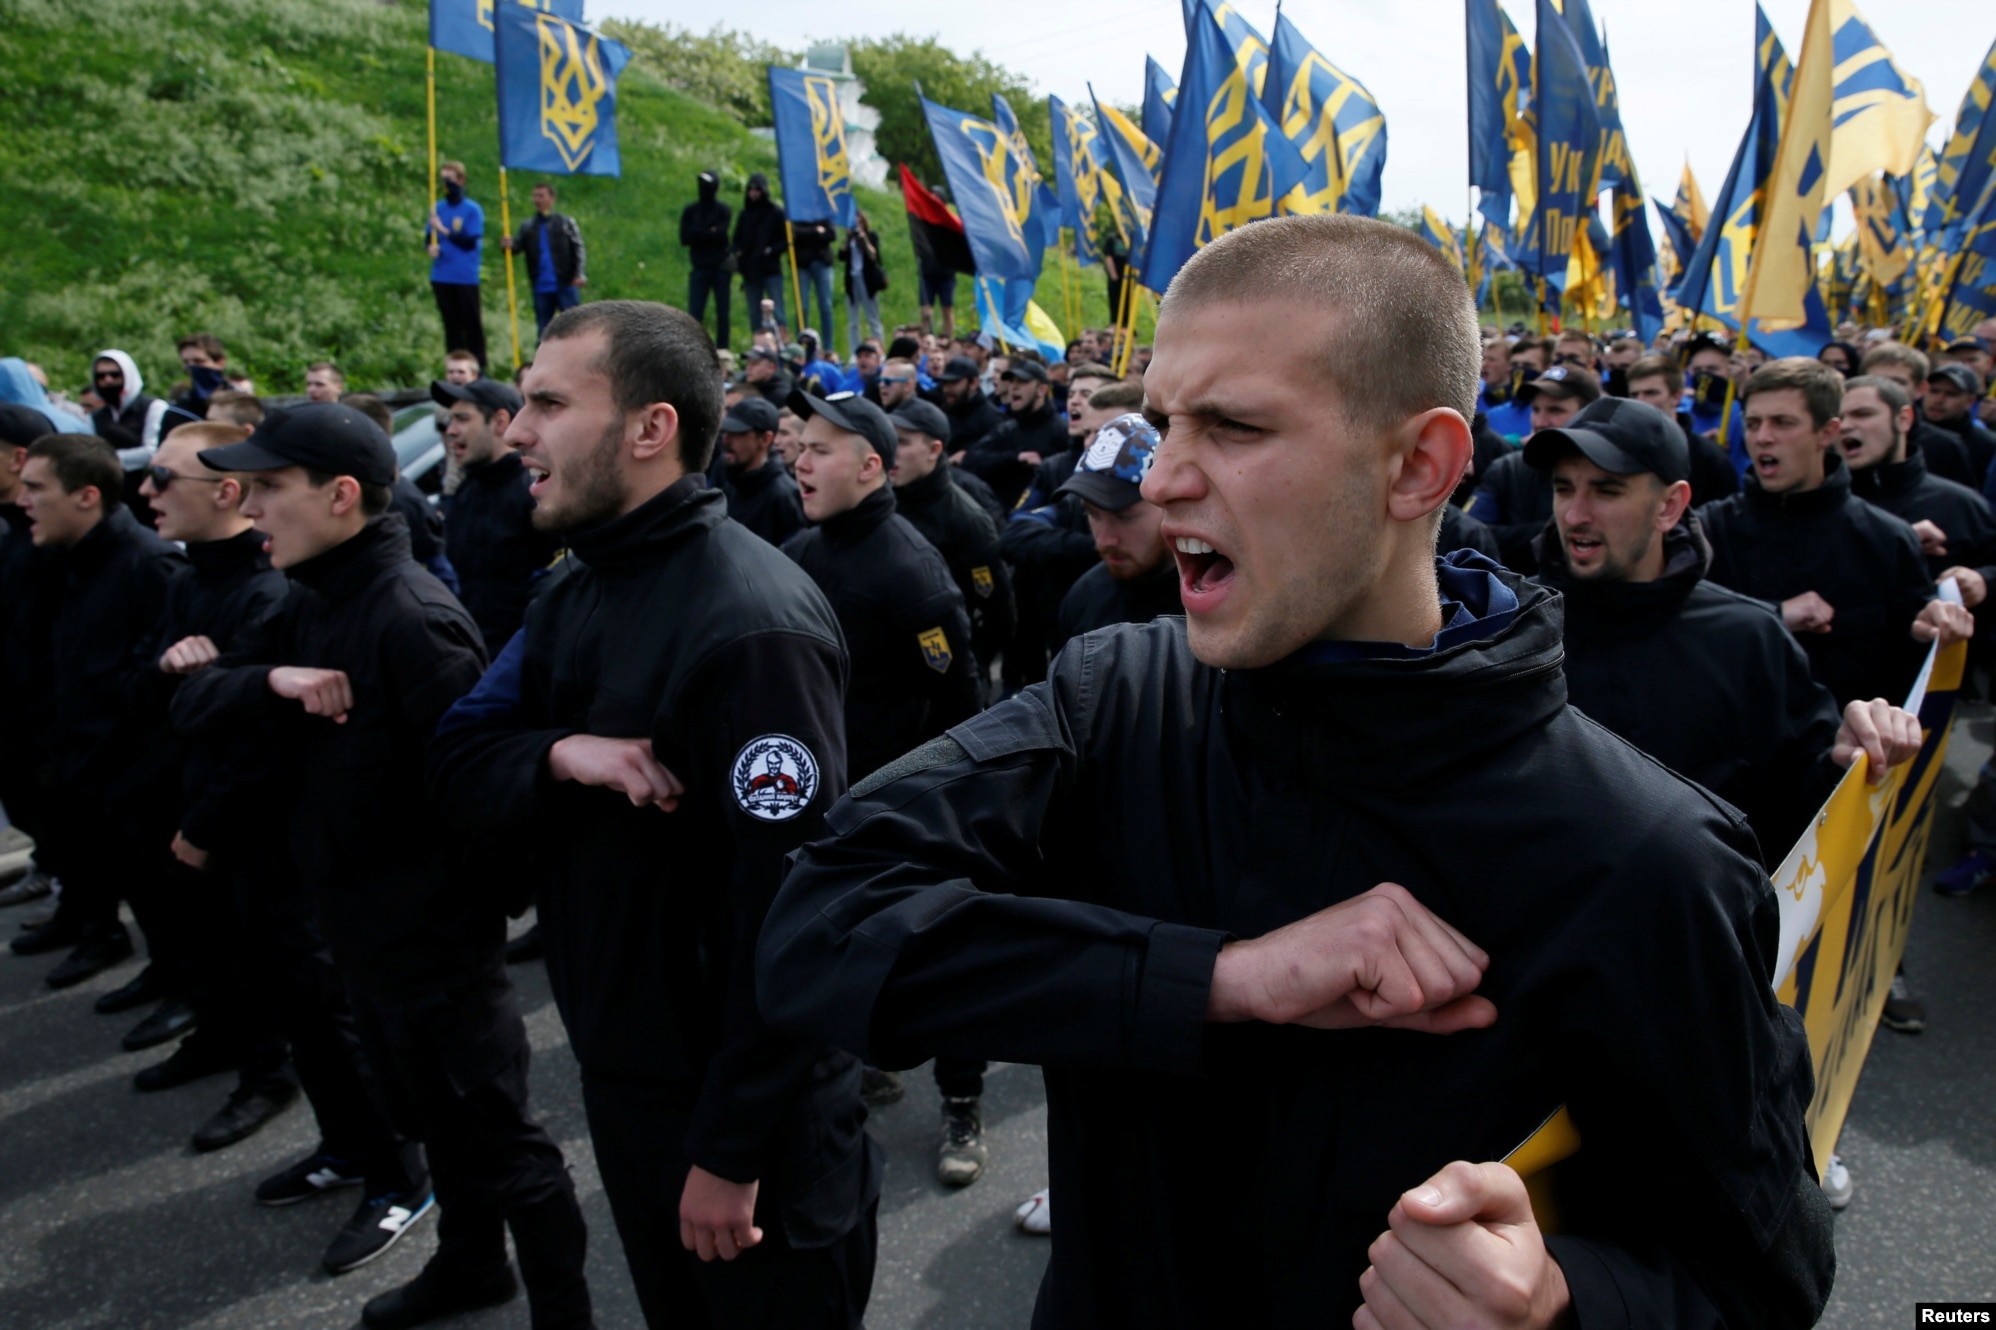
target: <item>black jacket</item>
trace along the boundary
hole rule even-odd
[[[1001,530],[1008,514],[995,492],[982,478],[954,463],[949,463],[945,460],[951,481],[974,501],[992,520],[995,528]]]
[[[850,299],[857,299],[864,295],[876,295],[888,286],[888,276],[880,260],[877,241],[870,232],[863,236],[857,229],[848,230],[839,248],[839,261],[843,276],[845,294]],[[855,246],[860,250],[863,291],[856,290],[852,268],[852,257]]]
[[[780,272],[783,259],[788,247],[785,211],[770,201],[766,192],[761,202],[744,202],[736,221],[733,239],[733,251],[740,271],[745,278],[764,276]],[[750,184],[762,182],[766,190],[766,179],[758,174],[751,177]]]
[[[1996,435],[1980,424],[1972,407],[1968,414],[1953,421],[1943,422],[1922,418],[1921,422],[1937,433],[1950,437],[1960,444],[1973,481],[1971,486],[1980,489],[1987,485],[1992,468],[1992,462],[1996,462]]]
[[[718,185],[701,181],[698,186],[699,199],[683,209],[680,221],[680,243],[689,249],[689,261],[694,268],[723,269],[729,258],[729,229],[733,214],[730,206],[716,198]]]
[[[52,653],[49,645],[61,578],[60,551],[34,545],[25,512],[15,503],[0,504],[0,695],[12,699],[10,709],[19,708],[18,716],[31,717],[44,709],[51,685]],[[13,782],[37,779],[42,727],[21,719],[0,726],[0,780]]]
[[[1445,555],[1456,548],[1472,549],[1494,560],[1501,561],[1501,553],[1496,539],[1489,527],[1452,503],[1444,506],[1442,522],[1438,533],[1437,552]]]
[[[289,812],[292,858],[320,903],[327,933],[347,981],[381,992],[422,990],[462,981],[496,965],[504,940],[504,915],[484,874],[469,872],[448,851],[422,778],[427,751],[441,716],[478,680],[487,660],[473,619],[430,573],[411,560],[403,520],[392,512],[372,519],[357,536],[288,569],[290,589],[278,611],[238,640],[216,664],[184,681],[172,702],[173,727],[186,737],[211,743],[249,727],[262,727],[292,801]],[[300,704],[269,692],[270,671],[284,664],[345,671],[355,702],[344,723],[307,714]]]
[[[586,277],[586,249],[577,224],[570,216],[552,212],[544,218],[537,213],[522,222],[514,238],[513,254],[525,260],[525,275],[530,289],[539,270],[540,241],[539,232],[543,226],[547,229],[550,254],[558,287],[569,287]]]
[[[1399,1195],[1453,1159],[1500,1159],[1563,1102],[1585,1141],[1558,1178],[1565,1229],[1549,1241],[1566,1274],[1580,1325],[1780,1328],[1813,1325],[1830,1290],[1832,1218],[1815,1179],[1803,1120],[1812,1078],[1801,1019],[1773,998],[1779,908],[1739,815],[1566,706],[1558,598],[1494,571],[1520,604],[1486,631],[1424,655],[1220,671],[1196,661],[1179,618],[1090,634],[1069,645],[1048,677],[856,789],[827,816],[833,836],[799,853],[763,933],[760,996],[773,1023],[814,1032],[891,1069],[940,1053],[1041,1064],[1046,1079],[1051,1186],[1065,1208],[1040,1293],[1037,1328],[1344,1325],[1360,1301],[1358,1279]],[[1480,989],[1500,1013],[1493,1028],[1450,1036],[1207,1023],[1214,958],[1225,939],[1256,937],[1385,882],[1398,882],[1492,955]],[[1668,1158],[1671,1184],[1629,1205],[1628,1179]]]
[[[1689,412],[1676,413],[1677,422],[1685,437],[1690,454],[1691,472],[1689,479],[1694,507],[1728,497],[1738,492],[1740,485],[1740,475],[1727,453],[1713,441],[1695,430]]]
[[[1471,426],[1473,447],[1472,464],[1460,479],[1449,501],[1452,506],[1460,507],[1468,501],[1481,477],[1501,458],[1513,452],[1515,448],[1490,426],[1486,412],[1479,410],[1472,417]]]
[[[1769,605],[1704,580],[1711,551],[1693,515],[1665,536],[1666,571],[1653,583],[1572,579],[1557,530],[1549,526],[1538,542],[1539,580],[1561,593],[1565,602],[1565,668],[1569,703],[1628,741],[1743,811],[1756,834],[1764,862],[1779,864],[1842,774],[1829,755],[1841,720],[1834,698],[1811,677],[1808,658]]]
[[[832,261],[832,248],[837,238],[836,229],[830,221],[798,222],[790,223],[791,233],[787,243],[794,246],[795,261],[800,270]]]
[[[685,1107],[686,1153],[697,1166],[734,1181],[761,1180],[757,1215],[780,1214],[791,1243],[817,1247],[850,1230],[877,1192],[878,1168],[863,1132],[857,1062],[817,1041],[769,1031],[753,997],[753,945],[788,852],[822,833],[824,812],[846,787],[841,695],[847,670],[836,620],[821,594],[791,562],[727,517],[721,497],[690,476],[619,519],[570,536],[571,555],[530,609],[525,630],[443,724],[433,747],[430,775],[445,815],[461,835],[512,839],[531,826],[549,980],[585,1079],[656,1088]],[[687,787],[676,812],[634,806],[618,791],[551,782],[545,764],[554,743],[574,733],[651,740],[655,756]]]
[[[1552,487],[1549,473],[1527,465],[1522,448],[1503,456],[1480,478],[1467,512],[1489,528],[1499,545],[1503,562],[1517,572],[1528,574],[1536,570],[1531,543],[1552,516]]]
[[[1967,450],[1960,436],[1953,432],[1936,426],[1917,416],[1908,437],[1908,451],[1921,453],[1930,473],[1980,491],[1985,478],[1975,473],[1969,461]]]
[[[947,448],[951,455],[975,449],[983,439],[1008,418],[980,388],[974,386],[956,406],[952,407],[938,400],[950,422],[951,434]]]
[[[1061,606],[1077,581],[1100,561],[1082,502],[1073,495],[1058,496],[1035,505],[1035,490],[1029,489],[1000,532],[1000,550],[1012,566],[1018,607],[1018,628],[1005,662],[1008,683],[1033,683],[1044,677],[1049,654],[1055,649]]]
[[[743,386],[749,391],[758,393],[781,411],[787,408],[789,398],[795,387],[795,379],[789,370],[779,365],[774,370],[770,377],[759,382],[744,379]]]
[[[964,465],[989,483],[1002,501],[1010,507],[1027,488],[1037,466],[1019,460],[1019,453],[1037,453],[1043,461],[1070,452],[1071,444],[1066,419],[1056,410],[1050,398],[1035,411],[1006,416],[979,441],[969,446]],[[959,447],[953,421],[951,449]]]
[[[760,468],[753,471],[732,469],[724,457],[718,457],[707,478],[709,485],[725,495],[727,515],[778,548],[806,525],[799,486],[773,450]]]
[[[559,536],[536,529],[531,518],[537,504],[529,492],[529,480],[519,455],[509,450],[490,462],[465,468],[457,491],[446,499],[445,548],[458,578],[460,600],[479,627],[488,657],[496,654],[519,627],[538,578],[544,575],[560,547]]]
[[[1011,572],[1000,553],[998,526],[973,496],[954,479],[948,461],[943,460],[925,477],[894,487],[895,508],[941,555],[966,605],[970,620],[973,648],[979,662],[993,662],[1011,637],[1016,619]]]
[[[405,477],[398,477],[391,489],[391,509],[402,516],[407,527],[414,561],[436,571],[435,560],[445,556],[444,519],[442,508],[430,502],[419,487]]]
[[[1834,610],[1829,632],[1796,635],[1810,658],[1813,676],[1831,690],[1839,705],[1881,697],[1897,704],[1905,699],[1926,650],[1911,637],[1912,623],[1937,591],[1909,524],[1858,499],[1851,492],[1850,473],[1837,449],[1826,455],[1827,479],[1815,490],[1770,496],[1750,472],[1742,493],[1697,511],[1714,553],[1708,576],[1718,584],[1776,605],[1805,592],[1816,591]]]
[[[147,726],[145,755],[127,770],[134,789],[169,787],[163,798],[179,805],[179,828],[194,845],[210,851],[242,838],[246,822],[272,816],[267,748],[253,725],[209,743],[188,744],[173,732],[169,720],[170,703],[185,677],[162,672],[156,663],[168,648],[190,636],[205,636],[224,652],[277,609],[289,591],[285,575],[271,568],[263,549],[264,533],[249,529],[230,539],[186,544],[189,569],[168,588],[162,620],[146,653],[150,667],[137,670],[127,692],[134,710]]]
[[[1929,571],[1936,576],[1948,567],[1967,566],[1982,572],[1987,580],[1996,580],[1996,515],[1978,492],[1964,485],[1930,474],[1923,455],[1911,450],[1900,463],[1882,463],[1867,470],[1851,472],[1851,488],[1855,495],[1909,524],[1930,520],[1947,536],[1947,553],[1926,558]]]
[[[1061,604],[1053,644],[1056,655],[1072,638],[1118,624],[1143,624],[1165,615],[1183,615],[1179,575],[1176,560],[1168,557],[1158,569],[1129,581],[1112,578],[1106,565],[1099,563],[1076,581]]]
[[[851,679],[845,701],[849,777],[866,775],[979,710],[976,661],[965,602],[940,554],[895,509],[894,493],[884,485],[854,507],[796,535],[782,549],[815,581],[836,614],[851,659]]]
[[[86,800],[86,807],[106,809],[113,798],[135,792],[126,777],[147,743],[149,725],[130,703],[132,680],[152,664],[151,650],[165,613],[169,589],[186,571],[185,559],[176,548],[142,525],[122,505],[112,508],[86,536],[59,554],[51,571],[55,578],[50,626],[50,686],[46,706],[26,707],[22,713],[37,735],[44,783],[62,797]]]

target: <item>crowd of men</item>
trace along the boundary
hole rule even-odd
[[[434,496],[399,473],[394,412],[318,362],[301,401],[262,401],[209,333],[181,339],[182,384],[155,399],[131,355],[107,349],[73,395],[0,358],[0,681],[21,722],[0,729],[0,806],[34,841],[34,866],[0,901],[31,908],[10,945],[67,990],[133,958],[128,905],[147,963],[93,1001],[103,1014],[145,1012],[122,1046],[173,1050],[134,1078],[143,1092],[234,1076],[193,1146],[226,1149],[305,1099],[321,1142],[254,1192],[268,1206],[359,1190],[321,1261],[335,1275],[375,1258],[436,1208],[439,1248],[418,1277],[365,1305],[368,1326],[410,1326],[526,1293],[536,1328],[592,1325],[583,1220],[562,1154],[528,1109],[528,1049],[506,963],[541,955],[579,1068],[594,1152],[647,1323],[857,1327],[873,1280],[883,1156],[864,1124],[930,1058],[942,1103],[934,1173],[962,1188],[989,1165],[979,1106],[987,1059],[1046,1068],[1055,1186],[1021,1206],[1021,1227],[1056,1235],[1044,1324],[1293,1324],[1337,1308],[1380,1326],[1461,1324],[1465,1308],[1662,1324],[1810,1325],[1829,1290],[1829,1213],[1852,1185],[1800,1132],[1811,1077],[1800,1027],[1767,990],[1773,943],[1766,871],[1860,752],[1876,774],[1918,751],[1918,721],[1899,708],[1929,643],[1975,640],[1996,571],[1990,326],[1934,355],[1855,327],[1817,359],[1767,360],[1704,332],[1637,340],[1479,328],[1461,280],[1412,235],[1355,218],[1294,219],[1230,234],[1187,265],[1127,378],[1110,370],[1111,336],[1085,331],[1060,358],[907,325],[839,360],[814,331],[758,327],[738,372],[692,310],[581,299],[582,238],[542,192],[510,247],[549,278],[535,358],[511,383],[491,379],[468,323],[428,394],[449,458]],[[1503,1154],[1563,1102],[1584,1127],[1564,1235],[1541,1239]],[[445,323],[465,309],[448,260],[483,228],[450,163],[431,238]],[[1959,894],[1996,875],[1996,789],[1974,802],[1975,851],[1939,883]],[[1616,1193],[1661,1151],[1685,1176],[1668,1202],[1633,1214]],[[729,218],[704,179],[685,242],[719,247]],[[733,239],[767,244],[757,177]],[[1901,980],[1885,1019],[1916,1032],[1925,1018]],[[534,931],[508,948],[506,919],[534,907]]]

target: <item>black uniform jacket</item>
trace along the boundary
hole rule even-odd
[[[1131,580],[1118,580],[1110,575],[1107,565],[1098,563],[1074,583],[1061,604],[1053,646],[1056,652],[1075,636],[1119,624],[1143,624],[1163,615],[1183,615],[1177,561],[1167,556],[1159,568]]]
[[[847,670],[837,622],[821,593],[787,558],[726,516],[722,497],[691,476],[609,524],[571,535],[571,551],[488,676],[445,720],[432,751],[432,782],[449,823],[471,837],[532,837],[550,982],[586,1081],[676,1089],[684,1097],[687,1156],[702,1169],[737,1181],[761,1180],[758,1211],[781,1214],[790,1242],[819,1246],[848,1231],[877,1193],[877,1172],[863,1132],[857,1062],[820,1041],[768,1030],[753,996],[754,941],[791,849],[822,832],[824,812],[846,788],[841,696]],[[677,811],[634,806],[618,791],[550,781],[545,760],[555,742],[575,733],[651,740],[655,757],[685,783]]]
[[[1937,592],[1910,525],[1852,495],[1849,471],[1837,449],[1826,455],[1827,476],[1821,487],[1805,492],[1768,494],[1750,472],[1740,494],[1696,510],[1714,553],[1708,576],[1719,585],[1776,604],[1813,590],[1833,608],[1829,633],[1797,633],[1817,680],[1830,689],[1839,705],[1881,697],[1896,704],[1904,701],[1927,649],[1911,637],[1912,623]]]
[[[1423,656],[1224,671],[1197,662],[1178,618],[1089,634],[1068,645],[1045,684],[1029,688],[865,783],[827,817],[834,836],[800,852],[763,932],[760,997],[772,1022],[821,1034],[888,1068],[939,1053],[1037,1063],[1046,1069],[1052,1187],[1063,1209],[1036,1314],[1036,1327],[1283,1327],[1349,1324],[1367,1254],[1398,1196],[1453,1159],[1500,1159],[1563,1102],[1585,1140],[1563,1171],[1564,1235],[1552,1239],[1583,1326],[1810,1326],[1826,1300],[1835,1255],[1802,1121],[1812,1082],[1805,1032],[1770,989],[1778,906],[1738,814],[1566,706],[1558,597],[1505,573],[1521,603],[1506,627]],[[1226,939],[1255,937],[1385,882],[1398,882],[1492,954],[1481,989],[1499,1012],[1492,1028],[1450,1036],[1206,1023],[1214,956]],[[1665,1159],[1671,1182],[1630,1204],[1630,1179],[1653,1174]]]
[[[951,435],[947,448],[951,455],[974,448],[989,434],[1008,419],[979,387],[973,386],[956,406],[952,407],[938,398],[951,424]]]
[[[1550,473],[1527,465],[1522,450],[1516,450],[1498,459],[1480,479],[1467,512],[1485,524],[1494,535],[1507,566],[1524,573],[1534,572],[1532,542],[1552,515],[1553,494]]]
[[[532,526],[535,504],[520,455],[509,450],[486,464],[465,467],[458,490],[446,499],[445,541],[447,554],[459,580],[461,601],[480,629],[488,656],[495,655],[519,628],[537,576],[544,574],[559,548],[559,538]]]
[[[793,537],[782,549],[817,583],[837,615],[851,659],[851,679],[845,701],[849,777],[862,777],[976,712],[980,703],[976,661],[965,603],[940,555],[896,509],[892,490],[883,485],[853,508]]]
[[[1948,567],[1963,566],[1978,569],[1988,580],[1996,578],[1996,517],[1981,494],[1968,486],[1931,474],[1923,454],[1910,450],[1904,459],[1852,473],[1852,493],[1909,524],[1931,520],[1948,537],[1946,554],[1927,557],[1927,567],[1936,576]]]
[[[44,709],[51,681],[52,659],[49,642],[61,575],[60,551],[34,545],[25,512],[15,503],[0,503],[0,695],[9,699],[10,708]],[[41,727],[32,723],[23,716],[0,726],[0,779],[9,783],[38,780]]]
[[[1010,639],[1016,620],[1011,570],[1000,554],[997,523],[957,478],[948,462],[942,461],[925,477],[894,487],[896,510],[940,553],[965,601],[970,616],[973,648],[980,662],[991,662]]]
[[[1573,707],[1746,813],[1767,863],[1779,864],[1842,774],[1829,755],[1841,720],[1834,698],[1811,677],[1808,658],[1770,606],[1704,580],[1711,552],[1695,516],[1688,516],[1665,537],[1666,571],[1654,582],[1573,580],[1557,530],[1550,526],[1538,541],[1540,580],[1564,595],[1567,694]]]
[[[773,546],[779,546],[807,524],[802,507],[800,488],[779,457],[772,451],[761,468],[736,470],[720,457],[708,474],[708,484],[725,495],[726,514]]]
[[[1071,451],[1066,421],[1049,400],[1035,411],[1003,417],[982,439],[969,445],[963,465],[987,481],[1005,504],[1011,505],[1028,488],[1036,466],[1019,460],[1020,453],[1034,453],[1047,460]],[[957,447],[953,433],[951,448]]]
[[[264,727],[290,792],[290,844],[303,880],[318,898],[333,949],[348,980],[376,991],[418,991],[462,981],[495,963],[504,940],[504,916],[483,884],[450,855],[422,779],[429,742],[443,713],[477,681],[487,661],[473,619],[428,571],[410,560],[405,524],[393,512],[373,518],[358,535],[287,570],[291,585],[283,605],[211,666],[183,682],[172,703],[173,724],[186,737],[212,742],[247,727]],[[355,702],[344,723],[306,713],[300,703],[274,695],[267,685],[272,668],[287,665],[343,670]],[[461,1069],[469,1085],[482,1069]]]
[[[128,692],[132,679],[146,668],[172,583],[187,572],[182,554],[120,505],[108,511],[91,531],[59,555],[51,571],[55,577],[48,704],[27,709],[24,719],[35,729],[44,763],[41,778],[51,789],[78,794],[100,808],[127,790],[125,776],[145,748],[149,728],[144,717],[131,707]]]
[[[1689,477],[1694,507],[1736,494],[1740,487],[1740,476],[1727,452],[1710,439],[1694,430],[1691,414],[1679,410],[1676,414],[1677,422],[1685,437],[1690,456],[1691,472]]]
[[[1959,435],[1931,424],[1917,415],[1908,437],[1908,451],[1921,453],[1931,474],[1977,489],[1981,487],[1984,478],[1976,474],[1969,460],[1966,447]]]
[[[1437,551],[1444,554],[1456,549],[1472,549],[1494,560],[1501,560],[1501,552],[1494,534],[1488,526],[1452,503],[1445,506],[1438,536]]]
[[[187,744],[171,731],[168,716],[171,700],[185,676],[164,673],[156,664],[167,649],[185,638],[202,635],[226,652],[243,632],[263,622],[285,598],[288,587],[284,575],[271,567],[263,551],[264,533],[249,529],[231,538],[185,545],[190,568],[168,589],[164,616],[145,655],[146,661],[129,682],[129,701],[146,726],[145,755],[128,769],[125,778],[134,790],[166,787],[165,799],[180,806],[180,829],[195,846],[210,850],[243,836],[242,820],[269,816],[272,810],[267,747],[253,726],[213,743]]]

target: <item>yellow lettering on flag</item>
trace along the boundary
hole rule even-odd
[[[1768,332],[1801,328],[1806,323],[1805,302],[1815,282],[1811,246],[1825,200],[1832,135],[1834,53],[1830,14],[1832,0],[1812,0],[1781,129],[1779,146],[1766,185],[1767,205],[1756,234],[1747,290],[1736,316],[1742,329],[1755,317]]]

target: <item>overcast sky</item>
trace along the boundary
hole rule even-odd
[[[1084,102],[1089,81],[1106,101],[1140,102],[1146,53],[1177,76],[1185,52],[1179,0],[975,0],[959,3],[906,0],[755,0],[725,14],[725,22],[787,47],[856,33],[933,35],[958,52],[981,51],[1046,93]],[[1627,137],[1647,194],[1672,197],[1686,154],[1709,202],[1719,188],[1751,111],[1754,8],[1752,0],[1593,0],[1594,14],[1607,30]],[[1389,138],[1382,207],[1396,209],[1428,203],[1459,223],[1468,210],[1463,7],[1459,0],[1287,0],[1285,12],[1322,54],[1366,85],[1385,112]],[[1937,147],[1946,140],[1960,101],[1996,34],[1996,4],[1981,0],[1871,0],[1864,15],[1905,72],[1923,82],[1936,121],[1928,136]],[[703,26],[717,11],[703,7],[693,20],[682,0],[589,0],[590,18],[616,16]],[[1797,57],[1808,0],[1766,0],[1765,7],[1792,60]],[[1267,36],[1274,25],[1275,0],[1238,0],[1237,8]],[[1530,44],[1535,10],[1527,0],[1507,0],[1505,8]]]

